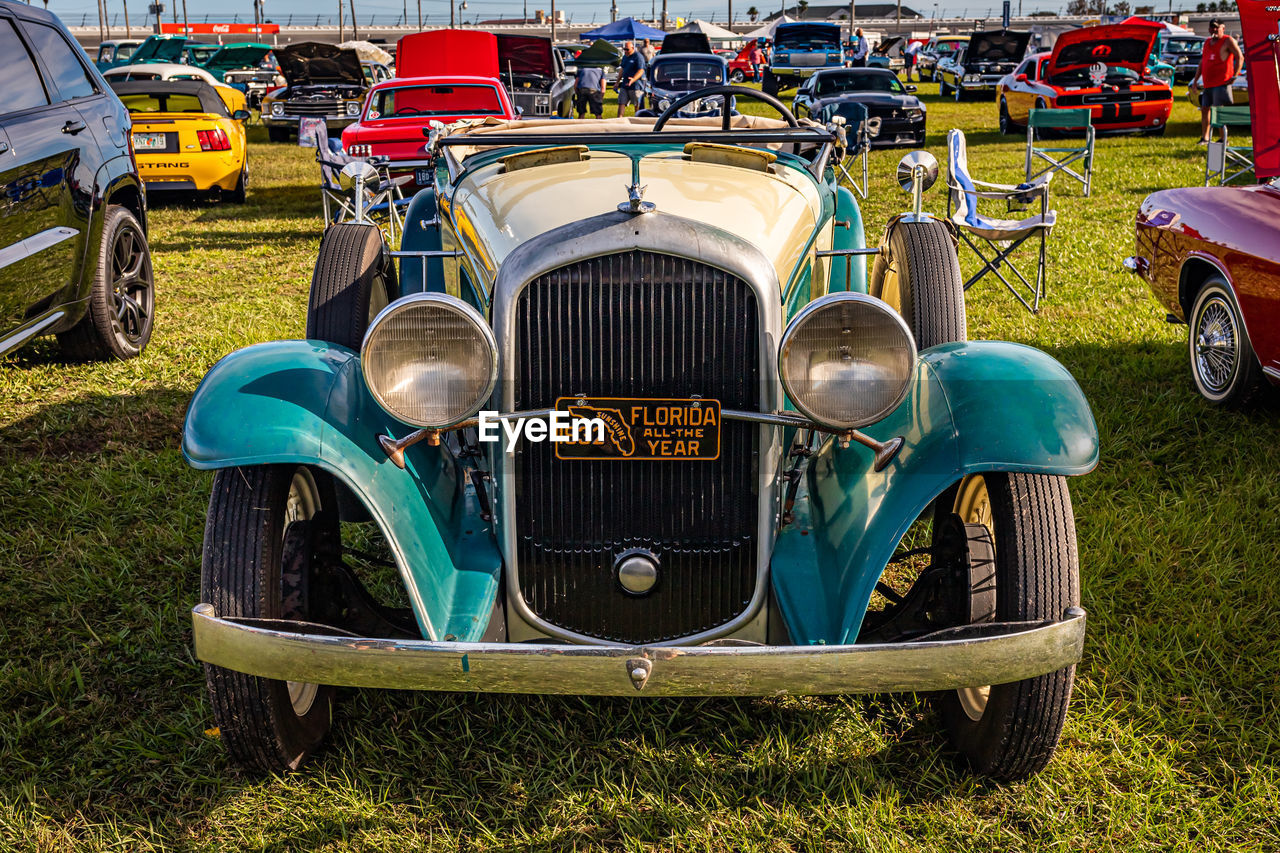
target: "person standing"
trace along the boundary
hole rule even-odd
[[[641,106],[642,79],[645,73],[645,62],[632,41],[625,41],[624,46],[624,55],[621,61],[618,77],[618,116],[622,117],[628,104],[633,105],[638,110]]]
[[[852,47],[851,63],[852,67],[866,67],[866,60],[868,53],[868,44],[861,29],[857,27]]]
[[[905,74],[906,82],[911,82],[913,73],[921,46],[920,42],[910,39],[903,53],[905,65]],[[917,79],[923,82],[919,76],[917,73]]]
[[[604,68],[594,67],[578,67],[575,76],[575,105],[578,119],[584,119],[588,108],[595,119],[601,119],[603,112],[603,98],[605,86]]]
[[[1226,34],[1224,23],[1215,17],[1209,24],[1210,36],[1204,43],[1196,80],[1200,85],[1200,104],[1202,115],[1200,145],[1208,144],[1210,129],[1210,109],[1215,106],[1230,106],[1233,102],[1231,85],[1243,64],[1243,54],[1236,40]]]
[[[767,64],[767,60],[763,51],[758,41],[750,52],[749,59],[753,74],[752,78],[755,83],[762,81],[763,69]]]
[[[657,52],[650,39],[645,39],[640,51],[647,66],[651,66],[655,57]]]

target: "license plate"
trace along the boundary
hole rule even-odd
[[[580,429],[576,434],[569,432],[577,441],[554,441],[556,457],[562,460],[690,461],[711,461],[719,458],[721,412],[720,401],[702,399],[593,398],[570,397],[557,399],[556,408],[578,418],[598,420],[604,428]]]
[[[135,150],[162,150],[166,148],[166,137],[164,133],[133,133],[133,145]]]
[[[432,182],[432,178],[431,171],[426,168],[420,168],[415,170],[415,182],[418,186],[423,187],[430,186]]]

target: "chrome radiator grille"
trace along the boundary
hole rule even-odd
[[[757,562],[757,431],[747,423],[727,420],[721,427],[721,455],[716,461],[559,461],[550,442],[520,444],[515,466],[518,593],[541,620],[576,633],[611,641],[638,643],[672,640],[717,628],[744,612],[755,590]],[[747,282],[696,262],[653,253],[634,251],[580,262],[537,278],[524,289],[517,301],[514,379],[516,410],[548,408],[564,396],[719,399],[724,408],[757,409],[759,393],[758,313],[754,295]],[[631,547],[649,549],[661,563],[657,585],[639,598],[623,592],[614,575],[615,558]]]
[[[334,100],[325,100],[321,101],[284,101],[284,115],[295,116],[322,116],[339,115],[339,103]]]

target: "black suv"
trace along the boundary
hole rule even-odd
[[[145,198],[130,144],[131,124],[127,110],[112,93],[81,48],[55,16],[27,5],[0,0],[0,215],[0,355],[38,335],[56,333],[65,353],[74,359],[135,357],[142,352],[152,332],[155,295],[151,262],[146,233]]]

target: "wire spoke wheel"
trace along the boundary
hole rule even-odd
[[[1213,276],[1202,285],[1188,314],[1188,352],[1193,381],[1201,395],[1214,404],[1235,407],[1246,405],[1265,384],[1260,363],[1252,348],[1243,317],[1229,285],[1222,276]]]
[[[1214,391],[1221,392],[1227,388],[1234,373],[1238,360],[1238,338],[1233,316],[1229,308],[1221,296],[1215,296],[1208,301],[1203,310],[1195,333],[1196,363],[1201,378],[1205,385]]]

